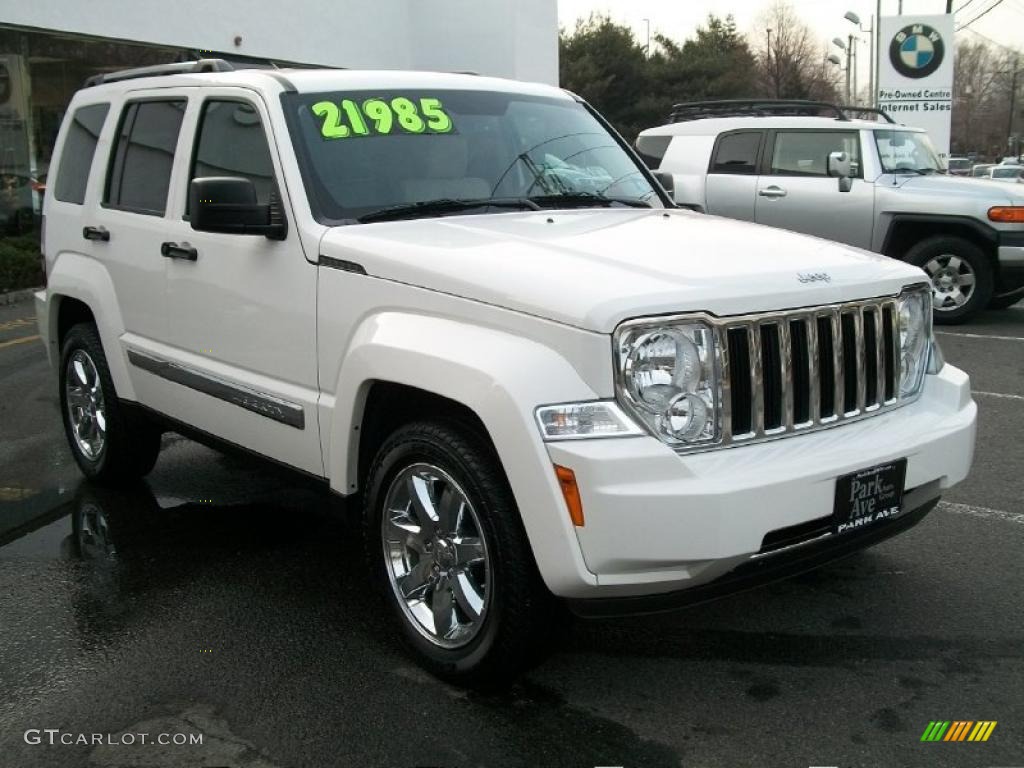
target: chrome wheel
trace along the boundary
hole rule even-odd
[[[970,300],[976,288],[976,274],[968,261],[952,254],[944,254],[933,258],[925,263],[924,268],[931,280],[933,299],[933,308],[938,311],[950,311],[960,308]]]
[[[384,555],[389,581],[405,616],[421,635],[437,646],[450,649],[466,645],[476,636],[483,624],[490,600],[490,571],[487,548],[478,516],[464,491],[443,469],[426,463],[417,463],[403,469],[393,480],[385,497],[381,525]]]
[[[105,447],[107,426],[104,397],[98,371],[92,359],[84,349],[76,349],[68,359],[65,375],[65,396],[70,425],[75,443],[82,455],[91,461],[97,460]]]

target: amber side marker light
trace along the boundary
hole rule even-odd
[[[992,221],[1006,223],[1024,223],[1024,206],[997,206],[989,209],[988,214],[988,218]]]
[[[573,470],[556,464],[554,467],[556,476],[558,480],[569,511],[570,518],[576,527],[584,527],[584,517],[581,498]]]

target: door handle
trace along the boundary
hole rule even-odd
[[[87,226],[83,228],[82,235],[84,239],[89,240],[106,242],[110,240],[110,232],[103,226],[96,227],[92,226]]]
[[[774,199],[785,197],[787,195],[787,191],[777,186],[770,186],[759,191],[758,194],[763,197]]]
[[[191,246],[186,241],[180,244],[173,242],[163,242],[161,245],[161,255],[165,257],[185,260],[190,261],[196,261],[198,257],[198,253],[197,249]]]

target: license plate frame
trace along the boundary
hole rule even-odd
[[[840,476],[836,479],[832,522],[833,532],[837,534],[849,533],[900,515],[903,511],[902,506],[907,459],[902,458]]]

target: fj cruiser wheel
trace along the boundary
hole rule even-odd
[[[958,237],[941,235],[925,239],[911,248],[905,257],[906,261],[924,269],[931,281],[935,322],[942,324],[954,324],[963,322],[988,306],[994,287],[992,267],[989,260],[979,247],[967,240]]]
[[[71,328],[63,342],[59,372],[60,402],[66,436],[74,458],[85,475],[97,481],[112,483],[142,476],[152,469],[158,457],[161,434],[153,425],[125,412],[118,399],[96,328],[91,324],[78,324]]]
[[[552,599],[540,579],[511,491],[496,457],[485,441],[471,431],[439,423],[418,422],[401,428],[389,437],[379,451],[369,474],[364,510],[364,541],[373,575],[400,626],[402,638],[423,665],[437,675],[462,684],[486,688],[505,683],[529,666],[537,657],[550,626]]]

